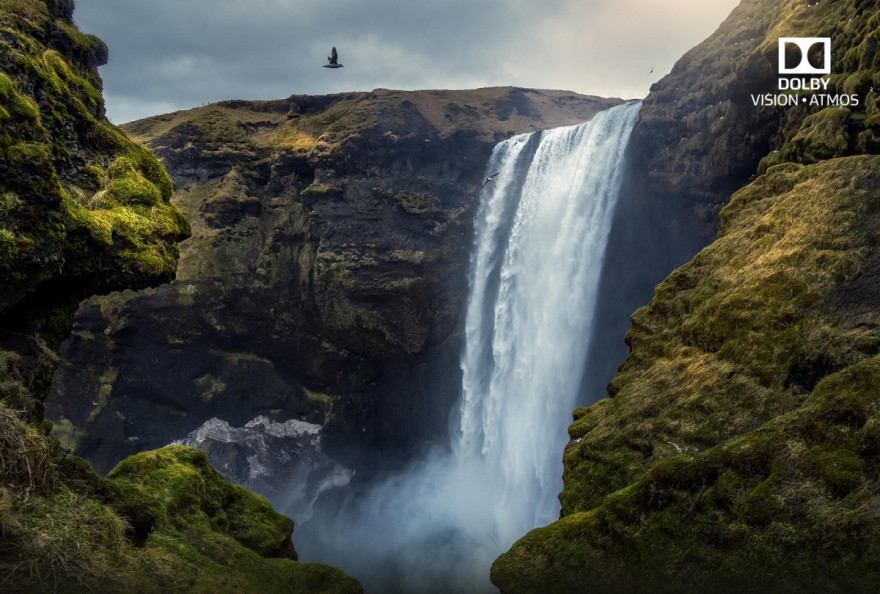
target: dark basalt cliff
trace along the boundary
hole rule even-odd
[[[880,492],[877,429],[880,419],[880,159],[877,155],[880,73],[878,3],[847,0],[770,2],[745,0],[714,35],[686,55],[645,101],[642,121],[635,130],[630,205],[661,201],[711,226],[721,223],[717,239],[658,285],[650,304],[635,312],[626,340],[631,352],[607,390],[610,397],[575,412],[566,449],[561,521],[528,534],[493,564],[492,580],[504,592],[612,591],[617,592],[874,592],[879,588]],[[859,94],[859,106],[764,108],[753,106],[750,95],[775,90],[778,37],[831,37],[833,51],[829,93]]]
[[[214,416],[238,427],[262,414],[279,421],[295,418],[324,425],[324,442],[337,458],[364,468],[363,452],[396,454],[445,433],[447,414],[460,389],[459,353],[474,212],[486,164],[494,143],[511,135],[589,120],[595,113],[620,102],[562,92],[507,88],[466,91],[399,92],[386,90],[318,97],[298,96],[271,102],[226,102],[127,124],[123,129],[157,154],[177,184],[172,201],[190,218],[194,237],[183,244],[177,280],[164,287],[91,299],[81,307],[72,340],[65,346],[50,405],[50,418],[57,419],[62,437],[101,468],[109,468],[124,455],[179,440]]]
[[[72,21],[73,0],[5,0],[0,3],[0,590],[13,592],[152,592],[189,591],[360,592],[360,586],[341,572],[325,566],[297,563],[291,540],[293,521],[273,511],[267,501],[229,483],[212,470],[201,452],[178,446],[123,461],[106,479],[99,478],[82,458],[58,454],[57,441],[46,435],[52,424],[42,420],[43,406],[58,359],[56,348],[69,334],[77,303],[92,294],[128,288],[139,289],[172,280],[177,264],[177,242],[190,234],[189,226],[180,211],[169,203],[173,184],[156,158],[106,121],[97,67],[107,61],[108,49],[99,39],[79,33]]]

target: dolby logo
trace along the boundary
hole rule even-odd
[[[816,37],[804,38],[784,37],[779,39],[778,55],[779,61],[778,93],[766,92],[758,95],[752,94],[751,99],[755,107],[786,107],[801,106],[826,108],[831,107],[848,108],[860,106],[861,101],[857,93],[839,94],[831,83],[831,39],[827,37]]]
[[[830,74],[831,70],[831,38],[780,38],[778,51],[779,59],[779,75],[795,75],[818,76]],[[823,64],[821,68],[813,65],[809,59],[809,52],[817,47],[822,49]],[[785,57],[790,47],[797,47],[799,51],[800,63],[790,66]]]

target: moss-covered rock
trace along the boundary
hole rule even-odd
[[[0,307],[9,308],[47,282],[76,283],[80,297],[121,286],[144,286],[174,277],[177,255],[176,242],[189,234],[187,222],[169,202],[173,183],[155,158],[147,151],[129,140],[105,118],[96,66],[107,52],[96,39],[80,34],[55,8],[8,1],[0,7],[0,25],[4,32],[0,52],[5,68],[0,77],[0,101],[7,116],[0,142],[0,194],[5,195],[0,221],[8,246],[0,255],[0,272],[5,280],[0,300]]]
[[[632,351],[609,390],[613,397],[576,412],[564,458],[563,520],[526,536],[493,565],[493,581],[505,592],[525,592],[542,583],[542,591],[571,591],[570,587],[616,591],[874,591],[880,584],[880,568],[875,559],[880,526],[871,510],[880,505],[880,486],[875,468],[880,462],[872,446],[873,426],[879,422],[880,319],[877,312],[880,277],[880,157],[848,157],[806,166],[790,164],[775,167],[736,194],[721,214],[723,225],[718,240],[659,285],[651,303],[635,313],[627,341]]]
[[[58,363],[57,348],[69,335],[74,309],[80,300],[97,292],[154,285],[172,279],[177,266],[177,241],[189,235],[189,224],[170,202],[173,182],[150,152],[131,141],[105,119],[97,67],[107,60],[107,47],[95,38],[79,33],[71,20],[73,0],[1,0],[0,5],[0,239],[0,590],[19,592],[361,592],[360,586],[335,568],[296,563],[291,536],[294,522],[275,512],[266,501],[224,481],[197,451],[176,447],[123,462],[110,479],[99,478],[84,460],[65,454],[48,435],[53,424],[42,420],[42,405]]]
[[[132,526],[143,534],[149,534],[157,530],[174,530],[199,528],[227,533],[245,546],[265,556],[296,559],[291,539],[293,521],[273,511],[267,501],[225,481],[209,464],[201,451],[181,446],[171,446],[164,449],[141,453],[122,461],[107,477],[119,494],[120,502],[116,505],[122,513],[133,518]]]
[[[45,437],[4,406],[0,405],[0,571],[6,591],[123,592],[283,592],[362,593],[361,585],[338,570],[322,565],[297,563],[291,539],[293,521],[273,511],[267,501],[225,481],[208,464],[202,452],[178,446],[139,455],[121,463],[106,480],[98,477],[83,459],[54,454]]]
[[[3,361],[0,394],[11,405],[39,418],[51,378],[51,352],[67,335],[76,303],[91,294],[127,287],[139,288],[170,280],[174,276],[178,254],[176,243],[190,233],[184,216],[170,202],[172,182],[152,153],[132,142],[106,119],[97,67],[106,61],[107,47],[96,38],[79,33],[69,17],[73,2],[8,1],[0,3],[0,228],[0,357]]]

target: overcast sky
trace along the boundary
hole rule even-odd
[[[379,88],[409,89],[468,88],[507,85],[574,90],[581,93],[632,98],[645,96],[651,83],[668,71],[680,55],[713,32],[739,0],[393,0],[78,0],[75,17],[80,28],[105,40],[110,48],[110,63],[102,69],[109,118],[117,124],[152,115],[226,99],[278,99],[294,94],[318,94]],[[344,68],[334,70],[322,68],[334,44]]]

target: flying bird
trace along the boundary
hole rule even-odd
[[[654,71],[654,68],[653,66],[648,74],[649,77]]]
[[[496,173],[489,176],[485,179],[482,187],[484,187],[489,183],[494,181],[494,179],[501,172],[496,172]]]
[[[338,63],[338,56],[337,51],[335,47],[333,47],[331,52],[331,56],[328,57],[328,63],[322,67],[335,69],[338,68],[342,68],[343,64]]]

